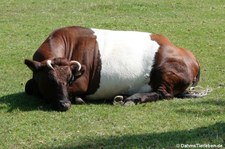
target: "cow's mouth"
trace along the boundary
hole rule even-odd
[[[67,111],[71,106],[71,102],[68,100],[61,100],[63,101],[59,101],[57,109],[59,111]]]

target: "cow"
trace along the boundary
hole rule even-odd
[[[68,26],[53,31],[41,45],[33,55],[33,60],[25,59],[24,63],[33,71],[33,77],[25,84],[25,92],[30,95],[38,96],[44,99],[52,105],[54,109],[61,111],[67,111],[71,106],[71,101],[78,98],[81,102],[85,101],[106,100],[120,100],[124,104],[129,102],[138,103],[142,103],[165,99],[171,99],[175,97],[185,98],[187,93],[186,91],[188,87],[197,85],[200,77],[200,67],[199,63],[193,54],[189,51],[183,48],[176,47],[168,38],[160,34],[155,34],[146,32],[128,31],[119,31],[100,29],[88,28],[77,26]],[[200,97],[195,95],[186,97]]]

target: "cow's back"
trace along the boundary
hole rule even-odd
[[[47,59],[51,59],[59,57],[64,57],[68,59],[69,60],[75,60],[74,57],[77,53],[78,51],[77,47],[82,44],[84,44],[81,42],[87,42],[91,39],[89,38],[93,38],[93,32],[91,29],[78,26],[68,26],[70,27],[66,27],[60,28],[52,32],[36,51],[33,57],[33,60],[40,61],[46,60]]]
[[[129,31],[114,31],[106,30],[92,29],[97,38],[97,41],[101,57],[102,67],[101,71],[100,86],[96,93],[87,97],[90,99],[95,99],[110,98],[118,94],[124,93],[125,94],[132,94],[136,92],[149,92],[151,89],[148,84],[150,80],[150,73],[154,60],[155,54],[160,46],[156,42],[151,40],[150,33]]]

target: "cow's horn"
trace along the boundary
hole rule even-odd
[[[81,64],[77,61],[70,61],[70,64],[76,64],[78,67],[77,71],[80,71],[81,69]]]
[[[51,63],[53,62],[51,60],[47,60],[47,62],[46,62],[48,67],[52,69],[53,71],[54,69]]]

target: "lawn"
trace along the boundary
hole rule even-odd
[[[56,148],[151,148],[169,148],[186,147],[183,145],[216,145],[225,147],[225,5],[224,0],[153,0],[149,1],[143,0],[116,0],[112,1],[96,0],[89,1],[87,0],[41,0],[37,1],[33,0],[1,0],[0,5],[0,53],[1,57],[0,68],[0,148]],[[124,30],[130,30],[145,31],[164,34],[176,45],[190,49],[196,55],[201,65],[201,78],[199,86],[203,88],[211,88],[213,91],[206,97],[199,99],[187,99],[183,100],[177,99],[125,107],[102,103],[100,104],[74,105],[68,112],[58,112],[50,110],[49,106],[37,99],[29,96],[24,93],[24,86],[26,82],[31,76],[31,72],[23,63],[25,58],[31,59],[34,52],[53,29],[69,25],[75,25],[98,28]]]

